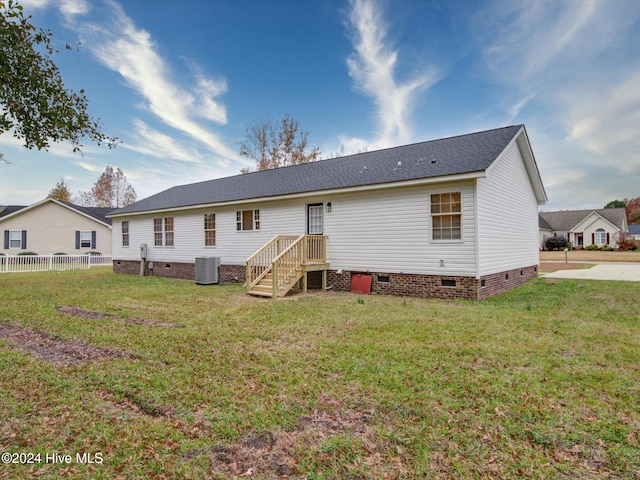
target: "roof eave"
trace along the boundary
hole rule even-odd
[[[278,195],[266,197],[256,197],[230,201],[188,205],[130,212],[116,213],[109,213],[106,217],[111,218],[145,215],[167,212],[176,212],[204,208],[222,207],[233,205],[240,205],[261,202],[268,202],[286,199],[291,199],[304,198],[320,194],[327,195],[369,191],[404,187],[461,181],[486,177],[485,170],[464,173],[415,179],[366,185],[319,190],[315,190],[291,194]]]

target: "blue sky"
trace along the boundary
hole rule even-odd
[[[53,145],[48,152],[25,150],[8,132],[0,137],[0,150],[12,164],[0,164],[0,204],[29,204],[43,199],[58,180],[63,177],[74,193],[90,189],[107,164],[122,168],[141,199],[175,185],[237,174],[249,161],[238,156],[238,144],[248,127],[266,116],[278,121],[286,112],[297,118],[313,144],[320,145],[324,157],[422,141],[521,123],[525,123],[550,201],[542,210],[603,207],[609,200],[640,196],[640,2],[629,0],[587,1],[497,1],[233,0],[194,0],[186,2],[159,0],[23,0],[26,12],[32,15],[34,24],[51,30],[60,52],[54,57],[68,88],[85,89],[92,116],[102,119],[104,132],[119,137],[122,143],[114,150],[86,143],[81,156],[64,143]],[[64,49],[65,43],[79,45],[72,52]]]

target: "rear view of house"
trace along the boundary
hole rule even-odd
[[[147,274],[194,279],[196,258],[211,256],[220,259],[220,279],[243,281],[255,293],[283,295],[293,282],[322,271],[323,285],[348,291],[356,275],[374,292],[429,297],[481,299],[519,285],[537,276],[538,254],[538,205],[546,203],[546,196],[524,125],[514,126],[321,161],[174,187],[111,213],[113,221],[113,253],[115,273],[139,273],[141,265],[141,244],[146,246],[143,268]],[[287,270],[288,281],[281,278]]]

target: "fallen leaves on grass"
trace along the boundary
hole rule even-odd
[[[56,310],[61,313],[85,319],[97,320],[102,319],[111,319],[137,325],[171,328],[179,328],[184,326],[176,323],[168,322],[152,319],[128,318],[122,318],[109,314],[97,312],[89,311],[79,307],[69,306],[56,307]]]
[[[91,361],[119,358],[134,358],[130,353],[111,348],[101,348],[90,345],[79,339],[66,340],[42,331],[31,329],[12,323],[0,323],[0,337],[14,345],[17,350],[29,353],[35,358],[56,364],[75,365]]]
[[[300,456],[312,455],[318,462],[322,458],[329,462],[329,457],[341,458],[337,463],[342,464],[345,469],[355,469],[366,466],[367,470],[375,472],[375,478],[394,478],[388,475],[407,472],[402,455],[398,454],[403,450],[387,441],[381,441],[369,425],[371,416],[361,411],[344,411],[340,412],[319,410],[299,418],[297,423],[292,429],[275,432],[255,432],[228,445],[216,445],[188,451],[182,457],[188,460],[201,455],[208,455],[212,473],[216,475],[253,476],[269,476],[283,478],[299,474]]]

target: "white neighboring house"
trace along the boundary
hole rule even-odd
[[[369,277],[372,292],[419,296],[456,297],[480,299],[517,286],[536,276],[539,261],[538,208],[547,198],[524,125],[519,125],[293,166],[174,187],[110,213],[113,223],[113,257],[115,273],[139,273],[141,244],[147,244],[145,271],[149,274],[194,279],[196,257],[211,256],[220,258],[220,279],[246,281],[246,260],[277,235],[316,235],[324,241],[327,283],[334,288],[348,290],[356,273]]]
[[[608,246],[615,249],[621,232],[627,232],[629,227],[627,223],[626,210],[622,208],[610,208],[608,209],[584,210],[571,210],[547,212],[541,212],[539,216],[540,236],[541,247],[544,247],[547,238],[555,236],[561,236],[570,241],[573,248],[581,249],[593,245],[600,247]]]
[[[97,251],[104,255],[111,255],[111,219],[104,216],[113,208],[82,207],[55,199],[48,198],[29,206],[14,206],[0,207],[0,228],[3,232],[3,247],[0,251],[6,255],[15,255],[21,252],[30,251],[43,255],[62,253],[73,255]]]

